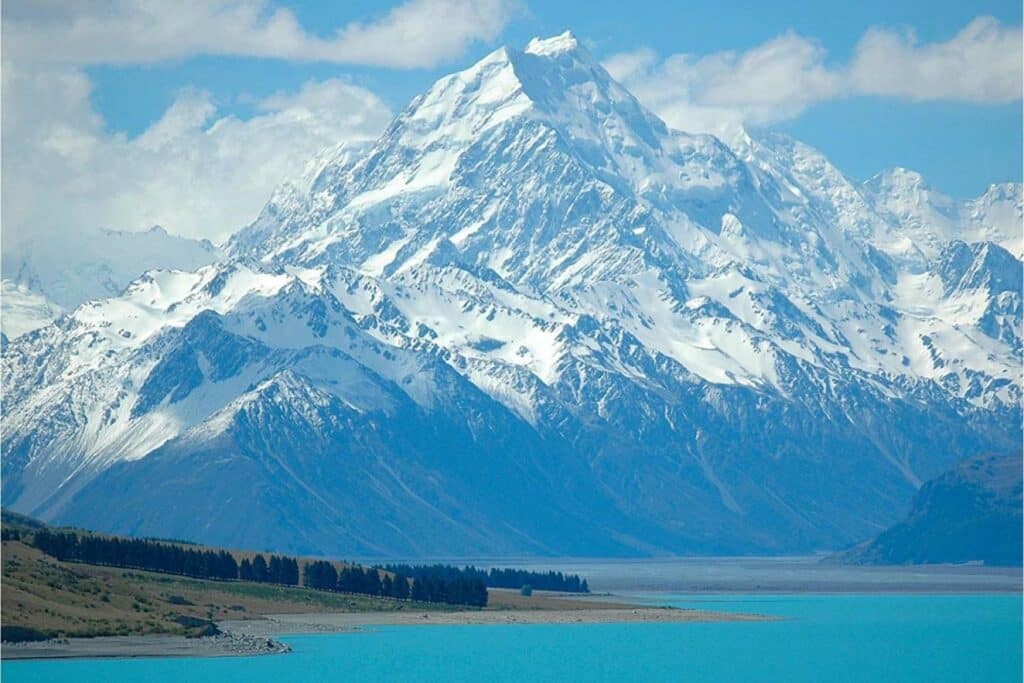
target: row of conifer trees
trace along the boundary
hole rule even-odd
[[[239,564],[239,568],[237,578],[241,580],[272,583],[287,585],[298,585],[299,579],[299,569],[297,559],[283,556],[271,555],[268,562],[261,554],[256,554],[251,563],[247,558],[243,558]]]
[[[452,604],[463,604],[482,607],[487,605],[488,593],[482,580],[457,577],[449,579],[437,576],[419,576],[411,580],[402,573],[384,574],[382,578],[378,569],[348,566],[337,572],[332,562],[316,561],[307,564],[304,569],[303,583],[308,587],[352,593],[358,593],[429,602],[440,602]]]
[[[32,544],[43,552],[60,560],[147,570],[210,579],[238,579],[239,567],[233,555],[226,551],[201,550],[143,539],[79,535],[73,532],[58,532],[42,529],[34,532]]]
[[[206,550],[152,540],[100,536],[42,529],[34,532],[31,545],[60,560],[161,572],[206,579],[255,581],[285,585],[299,585],[299,564],[296,558],[271,554],[269,560],[259,553],[251,560],[247,557],[238,562],[231,552]],[[383,574],[377,569],[347,566],[338,572],[332,563],[321,560],[306,562],[302,573],[303,585],[309,588],[431,602],[487,606],[487,592],[483,581],[476,578],[417,575],[411,580],[401,573]]]
[[[501,568],[481,569],[470,565],[462,567],[444,564],[422,565],[396,564],[389,564],[379,567],[387,571],[404,574],[414,578],[439,578],[449,582],[461,579],[482,581],[486,587],[519,589],[527,584],[534,589],[578,593],[589,593],[589,587],[586,580],[577,575],[553,571],[543,572],[521,569]]]

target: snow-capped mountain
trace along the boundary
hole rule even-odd
[[[967,201],[957,201],[931,188],[920,174],[900,168],[885,171],[864,183],[865,192],[874,209],[899,231],[904,240],[902,244],[920,251],[925,259],[934,259],[946,243],[956,240],[967,242],[995,242],[1019,260],[1024,254],[1024,236],[1022,232],[1022,203],[1020,185],[1009,183],[991,185],[981,197]]]
[[[146,231],[134,232],[99,230],[61,234],[59,240],[52,235],[43,234],[5,242],[2,255],[3,296],[0,300],[0,321],[5,337],[13,338],[52,322],[64,311],[72,310],[85,302],[117,295],[144,271],[158,268],[193,270],[220,258],[219,250],[206,240],[194,240],[169,234],[159,225]]]
[[[998,185],[976,201],[956,203],[899,170],[860,184],[848,179],[817,151],[781,135],[745,134],[730,142],[671,130],[609,76],[570,34],[493,53],[414,99],[374,144],[328,150],[275,193],[258,219],[228,241],[223,261],[193,271],[150,271],[114,298],[83,305],[51,326],[15,339],[4,352],[4,498],[15,509],[94,528],[313,552],[375,555],[524,553],[776,552],[835,547],[871,535],[900,516],[917,486],[968,453],[1020,443],[1021,187]]]
[[[57,318],[63,310],[44,296],[22,285],[3,279],[2,284],[0,319],[0,328],[4,339],[15,338],[26,332],[45,326]]]

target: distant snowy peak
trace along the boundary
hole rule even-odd
[[[929,196],[933,197],[931,203],[952,205],[952,200],[934,191],[920,173],[903,167],[895,167],[881,172],[864,182],[865,187],[875,194],[900,196],[907,198],[914,198],[918,201],[928,201]]]
[[[8,332],[6,320],[3,329],[10,338],[51,321],[63,309],[73,309],[83,303],[115,296],[145,271],[155,269],[177,269],[191,271],[214,261],[221,255],[219,250],[207,240],[195,240],[169,234],[159,225],[148,230],[139,232],[96,230],[63,234],[57,239],[49,235],[42,235],[4,244],[2,259],[3,278],[13,292],[24,292],[47,302],[44,307],[53,311],[54,317],[39,316],[28,328],[19,322],[26,320],[15,309],[25,305],[16,297],[4,297],[2,314],[20,330]]]
[[[1004,183],[990,186],[984,194],[973,200],[958,201],[931,187],[919,173],[901,168],[896,168],[881,173],[864,183],[864,190],[878,212],[896,225],[903,236],[929,259],[937,258],[944,245],[954,241],[977,242],[990,241],[1000,245],[1020,260],[1024,254],[1022,187],[1020,183]]]
[[[62,308],[42,295],[21,284],[3,278],[2,285],[0,320],[0,328],[7,339],[14,339],[21,335],[49,324],[61,314]]]
[[[1018,259],[1024,259],[1024,185],[1019,183],[992,184],[981,197],[965,202],[961,213],[965,220],[972,228],[979,241],[986,240],[995,242],[1006,249]]]

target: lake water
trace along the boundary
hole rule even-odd
[[[1022,600],[1020,595],[678,595],[646,595],[646,600],[663,604],[775,615],[786,618],[778,622],[684,624],[441,626],[386,627],[360,633],[283,637],[295,650],[284,656],[214,659],[12,662],[2,664],[3,683],[30,681],[110,681],[160,683],[191,681],[241,682],[340,681],[833,681],[1021,681]]]

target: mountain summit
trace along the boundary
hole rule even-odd
[[[619,84],[568,34],[500,50],[416,96],[374,144],[325,150],[301,177],[285,181],[256,220],[229,240],[222,261],[191,271],[149,271],[114,298],[86,303],[54,324],[14,339],[2,354],[8,391],[3,423],[4,497],[17,510],[90,528],[309,552],[352,555],[625,554],[660,552],[796,552],[848,544],[894,522],[920,484],[968,453],[1009,448],[1020,440],[1020,239],[1021,187],[1014,184],[970,202],[955,202],[901,170],[859,185],[847,178],[817,151],[782,135],[747,133],[731,143],[670,129]]]

